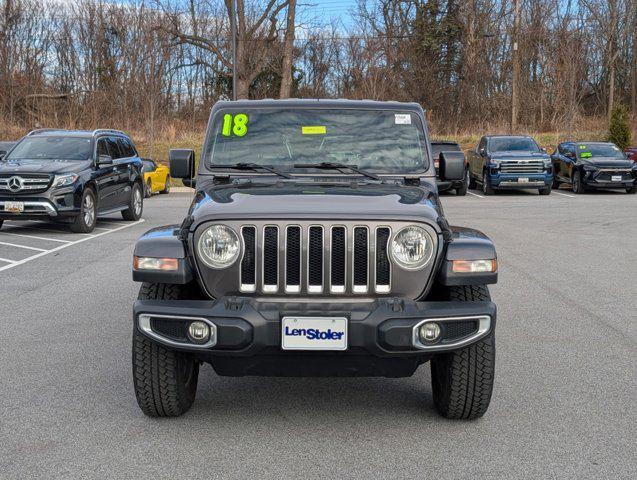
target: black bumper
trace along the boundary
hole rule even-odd
[[[200,359],[212,363],[219,374],[234,375],[296,375],[297,366],[305,377],[309,369],[316,366],[316,374],[330,375],[370,375],[401,376],[410,375],[418,365],[436,353],[454,350],[470,344],[489,334],[495,328],[496,306],[491,302],[417,302],[401,299],[382,299],[369,302],[334,303],[270,301],[244,297],[230,297],[212,301],[168,301],[146,300],[136,302],[134,308],[135,327],[143,334],[157,342],[174,349],[192,352]],[[281,348],[281,319],[286,316],[343,317],[348,318],[347,351],[288,351]],[[190,319],[203,319],[216,328],[215,345],[199,346],[189,341],[185,332]],[[414,327],[426,320],[437,322],[443,330],[439,343],[424,346],[414,339]]]
[[[437,178],[436,183],[437,183],[437,187],[440,192],[445,191],[462,188],[463,186],[464,181],[463,180],[453,181],[444,181]]]

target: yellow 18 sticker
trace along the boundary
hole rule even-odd
[[[248,125],[248,115],[241,113],[234,115],[229,114],[225,114],[222,127],[222,135],[228,137],[232,135],[239,137],[242,137],[246,135],[248,130],[247,123]]]

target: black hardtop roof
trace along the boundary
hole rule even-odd
[[[229,108],[312,108],[373,109],[396,110],[410,110],[421,114],[423,110],[419,103],[412,102],[408,103],[404,102],[390,101],[360,100],[338,99],[264,99],[262,100],[251,100],[219,101],[214,105],[213,109]]]
[[[449,145],[447,144],[459,145],[459,142],[454,141],[450,140],[433,140],[430,142],[433,146],[434,144]]]

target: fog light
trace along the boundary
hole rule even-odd
[[[188,329],[188,335],[189,339],[195,343],[203,344],[207,342],[210,336],[210,328],[208,324],[202,321],[194,321],[189,324]]]
[[[436,341],[439,337],[441,332],[441,328],[437,323],[431,322],[427,322],[422,325],[419,330],[420,340],[424,343],[431,343]]]

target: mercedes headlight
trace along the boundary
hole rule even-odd
[[[223,225],[212,225],[203,232],[198,241],[197,250],[199,256],[206,265],[212,268],[221,269],[228,267],[236,261],[240,252],[240,241],[235,231],[228,227]]]
[[[73,184],[79,177],[77,174],[68,174],[66,175],[56,175],[53,182],[52,187],[54,188],[68,186]]]
[[[401,229],[395,236],[392,242],[391,251],[393,259],[402,267],[406,269],[418,269],[424,267],[431,259],[433,255],[434,243],[432,237],[424,228],[413,225]]]

